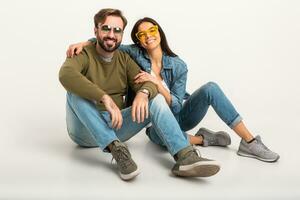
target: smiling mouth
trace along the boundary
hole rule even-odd
[[[117,39],[113,38],[104,38],[103,40],[107,42],[117,42]]]
[[[116,40],[114,39],[107,39],[104,41],[111,41],[116,42]]]
[[[111,39],[107,39],[106,41],[105,39],[105,44],[109,47],[115,46],[114,45],[118,42],[115,40]]]
[[[154,42],[156,40],[154,39],[148,39],[147,41],[146,39],[146,44],[150,44]]]

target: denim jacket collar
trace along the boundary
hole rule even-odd
[[[169,57],[164,53],[166,52],[163,52],[162,61],[162,69],[163,69],[162,71],[166,69],[172,69],[172,67]],[[150,62],[148,62],[145,70],[148,72],[152,71],[151,70],[151,63],[150,58],[146,51],[144,49],[143,51],[143,56]]]

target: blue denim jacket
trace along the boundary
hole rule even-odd
[[[182,107],[182,103],[184,99],[185,99],[190,95],[186,92],[186,88],[187,74],[188,70],[185,62],[178,57],[171,57],[163,54],[161,75],[163,79],[166,83],[170,90],[172,101],[170,108],[175,116],[179,113]],[[146,72],[150,73],[151,69],[151,63],[148,54],[142,50],[134,44],[130,45],[120,45],[119,50],[123,51],[129,54],[133,60],[135,60],[138,65]]]

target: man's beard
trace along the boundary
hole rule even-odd
[[[104,37],[103,39],[97,39],[98,43],[104,51],[108,52],[112,52],[114,51],[120,46],[121,42],[117,42],[117,39],[108,37]],[[105,45],[105,41],[108,40],[110,40],[108,39],[113,40],[115,41],[115,45],[114,46],[110,46],[109,44],[109,46]]]

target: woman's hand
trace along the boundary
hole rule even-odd
[[[142,83],[148,81],[149,81],[155,84],[159,93],[163,95],[166,100],[167,104],[170,105],[171,105],[172,98],[169,90],[166,89],[165,86],[163,86],[161,81],[152,75],[148,73],[141,70],[139,74],[135,76],[134,81],[135,79],[134,83]]]
[[[159,84],[159,80],[157,78],[146,72],[141,70],[140,73],[135,76],[134,79],[135,81],[133,82],[137,84],[139,83],[143,83],[149,81],[153,83],[157,86]]]
[[[66,53],[67,57],[71,58],[75,55],[77,55],[84,49],[82,48],[90,44],[92,42],[86,41],[88,42],[82,42],[74,44],[71,44],[68,49]]]

